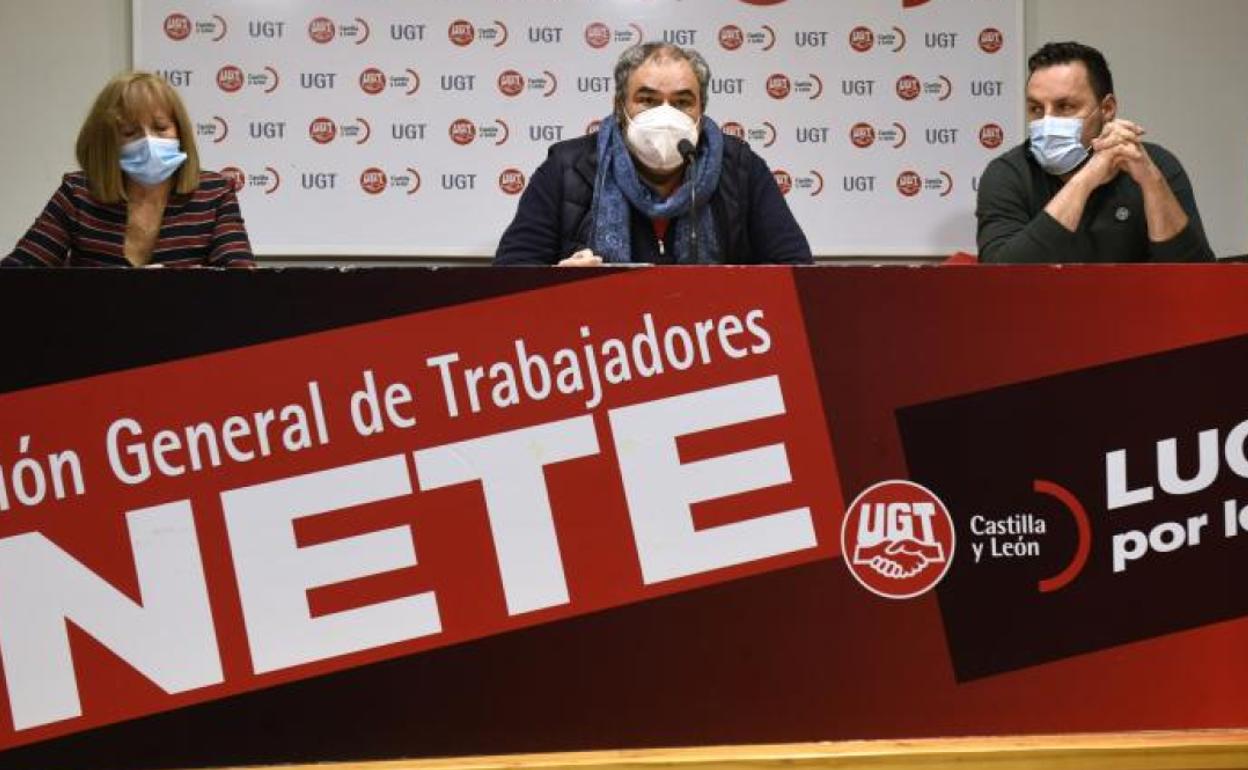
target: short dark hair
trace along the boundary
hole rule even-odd
[[[1079,62],[1083,63],[1087,71],[1090,84],[1098,100],[1102,100],[1108,95],[1114,92],[1112,76],[1105,58],[1101,52],[1094,48],[1074,41],[1047,43],[1029,57],[1028,64],[1029,76],[1038,70],[1058,65]]]

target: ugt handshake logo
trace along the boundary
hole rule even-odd
[[[842,550],[851,573],[864,587],[880,596],[897,599],[910,598],[927,592],[941,580],[952,562],[955,536],[951,517],[943,504],[929,489],[909,481],[896,480],[879,483],[862,492],[849,507],[842,528]]]

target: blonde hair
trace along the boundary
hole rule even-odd
[[[86,177],[91,194],[100,202],[113,203],[126,199],[123,175],[119,165],[120,125],[124,122],[138,123],[158,107],[165,108],[177,126],[180,145],[187,158],[174,175],[173,191],[182,194],[192,193],[199,186],[200,166],[194,135],[194,127],[178,94],[167,82],[152,73],[133,71],[116,75],[101,90],[80,130],[76,145],[77,160]]]

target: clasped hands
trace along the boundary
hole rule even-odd
[[[1134,122],[1123,119],[1117,119],[1107,122],[1101,132],[1091,143],[1092,157],[1082,171],[1087,173],[1096,187],[1107,183],[1116,177],[1118,173],[1125,172],[1135,181],[1142,186],[1148,181],[1156,178],[1160,173],[1142,144],[1144,129]]]

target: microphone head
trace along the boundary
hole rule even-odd
[[[688,160],[696,154],[696,149],[693,143],[686,139],[681,139],[678,143],[677,148],[682,158]]]

